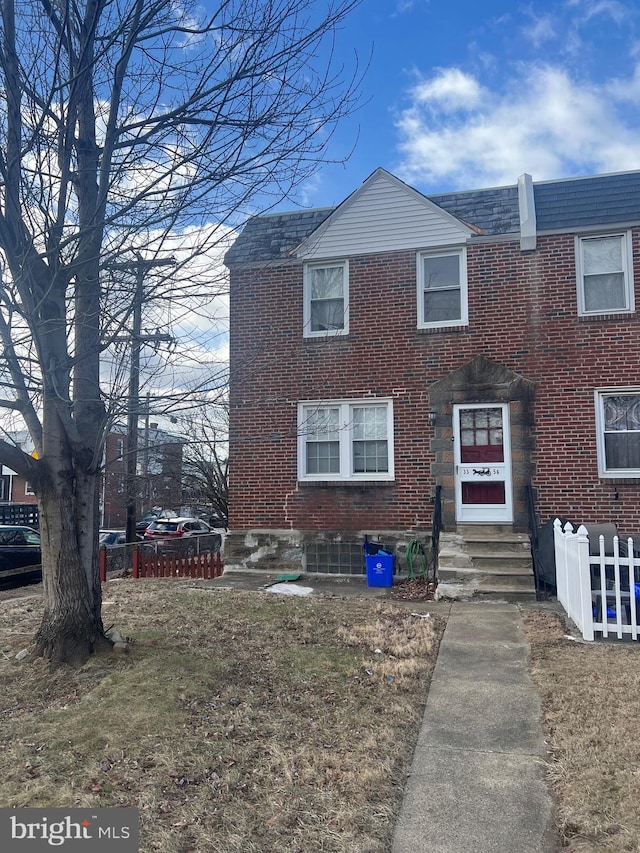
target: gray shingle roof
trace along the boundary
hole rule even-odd
[[[428,195],[429,200],[437,204],[450,214],[463,221],[480,228],[485,234],[494,235],[518,232],[519,228],[518,193],[516,185],[507,187],[450,193],[439,195]]]
[[[538,231],[571,229],[596,226],[609,226],[621,223],[640,222],[640,171],[534,183],[534,192]],[[337,208],[323,208],[252,217],[224,258],[227,265],[274,260],[286,257]],[[517,234],[519,230],[518,195],[517,185],[504,187],[428,195],[429,200],[460,220],[480,228],[485,235]]]
[[[252,217],[247,222],[243,230],[225,256],[225,264],[230,265],[235,263],[267,261],[285,257],[322,223],[336,208],[322,208],[294,212]]]
[[[534,184],[534,191],[538,230],[558,230],[601,225],[605,226],[640,221],[640,172],[632,172],[604,175]]]

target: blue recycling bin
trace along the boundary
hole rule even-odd
[[[393,582],[394,554],[382,550],[375,554],[365,554],[367,577],[367,583],[369,587],[391,587]]]

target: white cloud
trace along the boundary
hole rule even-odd
[[[531,19],[531,23],[523,28],[523,32],[525,36],[536,48],[545,42],[555,39],[557,34],[553,20],[549,15],[536,16],[533,12],[529,12]]]
[[[590,0],[581,5],[581,11],[586,21],[598,16],[603,16],[611,18],[616,24],[620,24],[628,18],[629,14],[628,8],[622,3],[615,0]]]
[[[469,109],[478,105],[482,98],[483,91],[476,79],[457,68],[436,69],[435,77],[420,82],[413,88],[413,97],[417,104],[434,105],[447,112],[465,108]]]
[[[444,185],[467,188],[515,182],[518,175],[527,170],[537,180],[587,173],[617,171],[640,168],[640,116],[628,105],[640,103],[640,69],[629,79],[620,79],[597,85],[578,81],[562,66],[521,66],[517,75],[505,80],[500,91],[490,91],[475,78],[455,68],[437,70],[433,77],[422,80],[411,92],[412,104],[400,114],[397,122],[402,160],[396,171],[407,180],[418,185],[440,188]]]

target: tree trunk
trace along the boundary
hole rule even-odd
[[[95,652],[111,649],[111,643],[105,636],[101,616],[101,592],[97,547],[99,478],[98,472],[86,472],[60,432],[58,454],[54,453],[51,465],[45,456],[41,461],[48,473],[39,483],[38,497],[40,509],[44,598],[44,612],[42,622],[35,639],[35,654],[49,660],[54,667],[64,663],[74,666],[81,665]]]
[[[40,499],[41,534],[42,544],[44,600],[45,607],[42,622],[36,637],[35,654],[51,661],[53,667],[65,663],[75,666],[83,664],[91,654],[102,649],[111,649],[111,644],[105,636],[101,616],[101,595],[97,556],[91,555],[89,566],[85,562],[87,558],[86,549],[79,547],[81,533],[77,526],[71,489],[64,494],[45,493]]]

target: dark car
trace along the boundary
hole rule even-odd
[[[41,567],[41,542],[39,533],[33,529],[25,526],[5,525],[0,525],[0,582],[10,581],[16,582],[40,580],[42,574]]]

